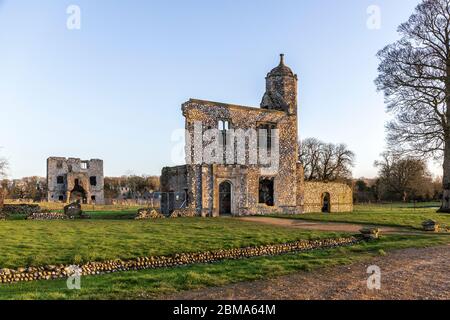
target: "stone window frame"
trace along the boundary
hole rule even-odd
[[[85,170],[89,169],[89,162],[87,161],[82,161],[80,164],[80,168],[83,170]]]
[[[258,137],[257,142],[258,149],[259,151],[261,139],[260,130],[266,130],[267,134],[266,141],[266,146],[269,153],[270,153],[272,144],[272,130],[276,130],[278,126],[278,122],[262,121],[261,122],[257,122],[256,128],[257,128]]]
[[[223,149],[223,162],[225,165],[226,161],[226,157],[227,139],[227,132],[233,128],[231,119],[227,118],[219,118],[217,121],[217,127],[219,131],[220,138],[219,143],[220,145]]]
[[[64,176],[60,175],[56,177],[56,181],[58,185],[60,185],[64,184]]]

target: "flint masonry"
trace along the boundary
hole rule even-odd
[[[95,203],[96,204],[104,204],[104,182],[103,161],[98,159],[84,160],[76,158],[50,157],[47,162],[48,202],[62,202],[67,203],[77,201],[87,204]]]
[[[175,167],[167,167],[162,170],[161,185],[163,196],[161,203],[163,213],[169,214],[176,210],[182,211],[189,215],[208,216],[233,215],[237,216],[275,213],[298,214],[306,212],[340,212],[353,210],[351,188],[344,184],[315,182],[311,183],[304,181],[303,166],[299,163],[298,138],[298,117],[297,94],[298,76],[284,63],[284,55],[280,55],[280,64],[266,75],[266,90],[259,108],[194,99],[191,99],[182,105],[182,112],[185,118],[186,138],[189,142],[186,147],[186,165]],[[270,151],[270,145],[276,144],[278,150],[277,169],[272,171],[267,169],[267,164],[245,162],[245,164],[217,161],[213,163],[204,161],[199,163],[196,159],[195,145],[201,144],[203,148],[207,147],[203,141],[196,141],[199,122],[203,131],[217,129],[224,138],[221,142],[224,154],[235,142],[228,139],[227,130],[252,130],[266,133],[257,137],[257,148],[264,144]],[[276,130],[277,138],[272,136]]]

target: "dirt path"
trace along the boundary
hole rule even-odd
[[[259,223],[275,225],[309,230],[325,231],[346,232],[350,232],[359,233],[359,230],[367,226],[368,225],[348,223],[330,222],[313,221],[294,219],[273,218],[267,217],[242,217],[244,218],[237,218],[244,221],[256,222]],[[391,227],[379,226],[381,233],[406,233],[408,234],[417,233],[417,231],[413,232],[407,228]]]
[[[387,299],[391,300],[404,299],[450,299],[450,278],[449,273],[450,245],[446,246],[421,249],[409,249],[394,251],[383,257],[377,257],[367,262],[330,268],[326,268],[310,272],[301,272],[268,280],[263,280],[251,282],[244,282],[232,285],[180,293],[166,298],[187,300],[204,299],[210,300],[219,299],[241,300],[245,299],[312,300],[330,299],[334,300],[361,299],[367,300],[374,299]],[[381,289],[377,291],[371,291],[367,289],[367,267],[374,264],[381,268]]]

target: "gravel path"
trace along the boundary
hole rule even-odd
[[[320,269],[312,272],[301,272],[268,280],[255,281],[180,293],[166,298],[186,300],[205,299],[209,300],[220,299],[239,300],[248,299],[252,300],[265,299],[292,300],[342,300],[355,299],[359,300],[384,299],[392,300],[415,299],[439,299],[446,300],[450,299],[450,245],[446,246],[420,249],[409,249],[394,251],[383,257],[377,257],[363,263],[357,263],[347,266]],[[381,269],[381,289],[377,291],[371,291],[367,289],[367,280],[369,276],[366,271],[369,265],[378,265]]]
[[[314,221],[295,219],[274,218],[268,217],[244,217],[239,219],[245,221],[282,226],[301,229],[310,230],[324,231],[347,232],[351,232],[358,233],[363,228],[368,226],[366,225],[350,223],[328,222]],[[410,234],[417,233],[417,231],[413,232],[409,229],[396,227],[379,226],[381,233],[397,233],[395,234],[402,233]]]

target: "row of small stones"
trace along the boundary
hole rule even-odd
[[[70,218],[66,215],[61,213],[33,213],[27,217],[27,220],[65,220]]]
[[[168,256],[144,257],[126,261],[119,260],[112,260],[101,262],[90,262],[79,267],[80,271],[80,275],[96,275],[121,271],[127,271],[173,267],[187,265],[198,263],[210,263],[228,259],[231,260],[262,256],[273,256],[283,254],[310,250],[322,248],[330,248],[355,244],[362,240],[353,236],[348,238],[326,239],[321,240],[299,241],[290,243],[243,248],[227,249],[197,253],[184,253]],[[38,267],[18,268],[17,270],[7,269],[0,269],[0,283],[7,283],[64,278],[73,275],[74,270],[71,266],[63,265],[49,265],[42,267]]]

